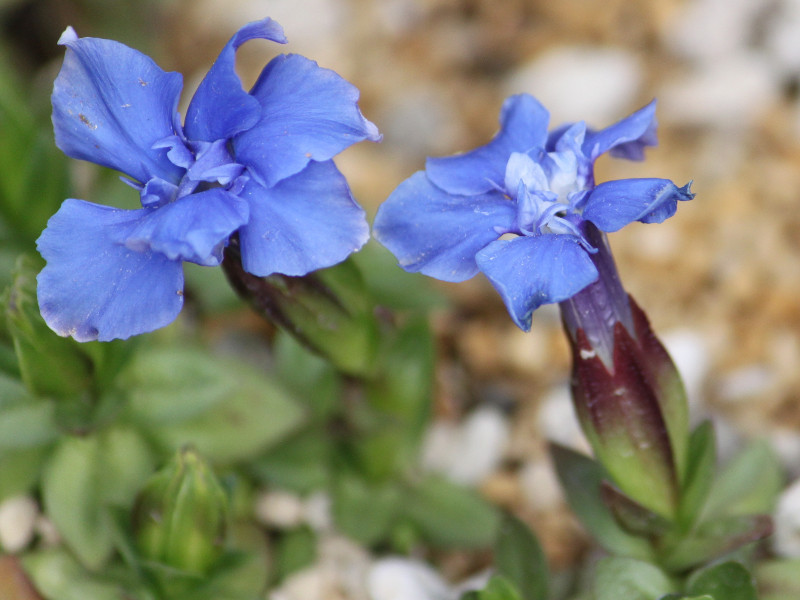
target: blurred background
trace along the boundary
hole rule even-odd
[[[626,287],[645,310],[684,374],[696,419],[715,419],[724,456],[752,436],[766,436],[792,475],[800,475],[800,0],[660,0],[656,2],[558,0],[127,0],[1,0],[0,5],[0,186],[6,198],[5,226],[0,231],[2,273],[19,251],[27,251],[57,205],[42,186],[60,186],[72,196],[107,204],[102,175],[53,151],[48,95],[64,54],[57,37],[70,24],[80,35],[115,39],[151,55],[162,68],[184,73],[184,104],[227,39],[244,23],[269,16],[282,23],[290,43],[285,48],[262,42],[247,43],[238,54],[239,72],[247,88],[267,60],[281,52],[300,53],[341,74],[361,89],[361,109],[385,134],[382,144],[359,144],[336,158],[358,199],[371,215],[396,185],[424,165],[425,156],[453,154],[487,142],[496,131],[500,107],[506,96],[527,91],[550,108],[554,125],[579,119],[601,129],[658,97],[659,143],[641,164],[603,158],[597,164],[597,181],[633,177],[666,177],[681,185],[692,179],[696,200],[681,205],[676,216],[658,227],[635,224],[609,237]],[[451,300],[432,316],[438,342],[436,424],[429,433],[423,458],[430,468],[477,487],[491,500],[526,515],[542,536],[552,562],[568,563],[581,546],[582,533],[564,509],[546,455],[546,438],[581,445],[566,391],[569,359],[556,310],[538,310],[529,335],[516,329],[489,283],[480,277],[460,285],[435,284]],[[48,176],[19,178],[25,159],[10,138],[27,140],[23,153],[42,152]],[[114,194],[125,192],[112,175]]]

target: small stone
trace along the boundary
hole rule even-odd
[[[539,407],[538,426],[540,433],[548,440],[567,447],[586,453],[590,453],[590,448],[575,414],[569,389],[566,385],[553,387],[544,397]]]
[[[785,558],[800,558],[800,478],[785,489],[779,498],[773,515],[774,523],[774,533],[772,537],[772,546],[776,554]]]
[[[721,400],[733,403],[749,400],[767,392],[770,387],[774,384],[775,378],[772,370],[763,365],[749,365],[727,373],[719,377],[716,390]]]
[[[372,567],[368,575],[368,587],[370,600],[455,600],[457,592],[451,588],[437,572],[426,564],[415,560],[395,557],[378,560]]]
[[[331,513],[331,498],[326,492],[317,492],[309,496],[304,503],[304,514],[305,520],[312,529],[319,532],[331,531],[333,525],[333,521]]]
[[[35,524],[38,513],[38,507],[35,501],[27,496],[16,496],[7,499],[0,504],[0,546],[6,553],[16,553],[25,549],[32,541],[35,531]]]
[[[275,490],[261,494],[256,501],[255,509],[256,517],[262,524],[283,529],[292,528],[302,523],[304,519],[304,507],[302,499],[296,495],[285,491]]]
[[[530,93],[551,111],[551,120],[553,125],[584,120],[592,127],[601,128],[611,124],[630,110],[632,99],[636,98],[643,78],[641,66],[634,55],[624,50],[601,46],[564,46],[552,49],[537,57],[512,75],[506,85],[506,90],[509,94]]]
[[[563,495],[560,484],[551,463],[545,459],[535,459],[525,463],[519,474],[521,487],[524,495],[530,506],[537,511],[548,511],[558,508],[563,502]]]

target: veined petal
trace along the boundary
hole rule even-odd
[[[52,117],[57,146],[71,157],[86,160],[118,170],[143,183],[154,177],[177,183],[182,171],[167,159],[165,149],[152,147],[156,141],[175,134],[173,125],[182,84],[180,73],[164,72],[148,56],[115,41],[93,38],[78,38],[72,28],[67,28],[58,43],[67,46],[64,62],[54,85],[52,96],[53,113]]]
[[[627,179],[601,183],[588,195],[582,217],[593,223],[603,232],[614,232],[634,221],[640,221],[646,223],[659,223],[672,216],[677,211],[677,202],[691,200],[695,195],[689,190],[691,182],[680,188],[668,179]]]
[[[171,260],[188,261],[207,266],[218,266],[222,259],[222,250],[230,235],[248,221],[249,207],[247,202],[219,188],[187,195],[157,208],[147,210],[130,229],[117,233],[115,239],[130,249],[139,252],[153,251],[162,254]]]
[[[37,247],[47,264],[38,277],[38,299],[41,313],[49,326],[61,336],[71,336],[79,341],[123,339],[163,327],[175,319],[183,305],[183,276],[181,263],[158,253],[133,251],[116,242],[113,235],[133,225],[148,209],[121,210],[69,198],[49,221],[47,227],[37,241]]]
[[[573,235],[546,234],[530,237],[524,236],[509,240],[495,241],[477,254],[476,259],[479,268],[485,274],[501,296],[515,324],[525,331],[530,330],[533,311],[543,304],[559,302],[569,298],[597,279],[598,273],[590,258]]]
[[[525,94],[508,97],[502,108],[500,118],[500,130],[491,142],[474,150],[454,156],[439,158],[427,158],[426,171],[431,183],[451,194],[466,195],[482,194],[502,186],[505,180],[506,166],[512,153],[527,153],[532,150],[545,147],[549,113],[534,97]]]
[[[242,88],[241,82],[234,69],[236,50],[247,41],[254,39],[266,39],[283,44],[287,42],[282,27],[270,18],[247,24],[237,31],[225,46],[198,88],[188,107],[184,130],[190,139],[210,142],[231,137],[250,128],[258,121],[261,110],[259,102]]]
[[[474,258],[476,253],[504,233],[513,231],[516,213],[516,204],[498,191],[472,196],[454,196],[443,191],[429,181],[421,170],[401,184],[379,208],[373,227],[374,237],[397,257],[401,267],[407,271],[423,273],[441,280],[454,282],[467,280],[479,272]]]
[[[587,131],[583,146],[584,154],[592,161],[607,151],[614,157],[632,160],[644,160],[644,147],[657,145],[657,123],[655,115],[656,101],[654,101],[613,125],[599,131]]]
[[[304,275],[314,270],[334,265],[362,247],[369,237],[369,230],[364,211],[353,199],[346,181],[332,161],[310,162],[305,169],[268,189],[252,179],[245,186],[240,196],[250,204],[250,217],[248,223],[239,230],[243,268],[254,275],[265,276],[275,273],[293,276]]]
[[[301,171],[311,161],[326,161],[354,143],[364,140],[379,141],[381,137],[375,125],[364,118],[358,107],[359,90],[333,71],[319,67],[316,62],[298,55],[281,55],[272,60],[263,70],[251,93],[261,105],[261,118],[253,127],[236,136],[233,141],[236,160],[249,167],[254,176],[263,186],[270,187],[282,180]]]
[[[510,155],[505,169],[504,182],[505,190],[510,193],[516,192],[520,184],[529,190],[550,190],[547,176],[541,166],[537,163],[527,154],[514,152]]]

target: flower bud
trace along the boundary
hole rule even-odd
[[[586,235],[598,252],[591,257],[599,273],[599,279],[560,305],[573,354],[572,390],[576,413],[597,457],[622,491],[642,506],[666,517],[673,517],[677,509],[688,444],[688,407],[684,389],[677,371],[668,354],[650,328],[647,317],[623,290],[604,234],[589,224]]]
[[[133,513],[133,527],[137,545],[143,557],[189,573],[204,574],[222,553],[226,527],[227,509],[227,498],[224,490],[214,475],[213,471],[193,449],[186,448],[179,451],[168,464],[151,477],[139,494]]]
[[[370,371],[377,348],[377,323],[359,272],[349,260],[333,267],[300,276],[274,275],[259,277],[247,272],[242,265],[238,239],[234,234],[225,250],[225,256],[222,266],[230,284],[256,311],[291,334],[306,347],[327,359],[344,372],[356,375],[365,375]]]

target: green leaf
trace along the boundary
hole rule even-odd
[[[688,581],[687,590],[690,594],[698,595],[705,594],[720,600],[757,600],[757,596],[754,579],[746,567],[739,562],[730,561],[719,564],[711,565],[692,574]]]
[[[671,547],[667,544],[660,563],[671,570],[680,571],[722,556],[745,545],[766,538],[772,531],[771,518],[763,515],[739,515],[709,520],[700,524],[692,534]]]
[[[662,571],[654,565],[646,562],[629,558],[611,557],[602,559],[597,563],[594,586],[595,600],[657,600],[666,594],[677,591],[675,583]]]
[[[751,443],[731,460],[724,468],[714,483],[707,500],[703,516],[762,514],[770,514],[773,510],[778,496],[783,489],[784,477],[779,461],[767,441],[757,440]]]
[[[601,484],[608,476],[597,462],[568,448],[553,444],[550,449],[558,477],[564,489],[568,503],[583,525],[601,545],[613,554],[645,559],[652,558],[653,552],[649,545],[644,539],[633,536],[621,528],[602,499],[601,494]]]
[[[606,505],[611,511],[618,524],[626,531],[634,535],[645,537],[652,537],[659,536],[670,530],[672,526],[672,522],[642,506],[605,480],[601,484],[601,496]]]
[[[315,427],[284,440],[267,453],[249,462],[247,468],[257,479],[264,483],[303,494],[324,487],[328,484],[330,475],[330,459],[333,452],[333,445],[321,428]]]
[[[143,591],[130,581],[126,581],[124,585],[117,581],[110,581],[89,574],[81,566],[67,551],[61,548],[56,548],[26,555],[23,559],[24,566],[39,591],[49,600],[120,600],[124,597],[137,598],[144,598]],[[127,595],[122,594],[123,588]]]
[[[180,348],[162,348],[146,353],[140,353],[124,379],[131,391],[130,409],[133,417],[149,430],[152,437],[168,450],[175,450],[191,443],[203,456],[216,463],[225,464],[254,457],[277,443],[299,427],[304,419],[304,409],[272,380],[262,373],[242,363],[216,357],[200,351]]]
[[[493,575],[489,580],[485,588],[481,590],[469,591],[462,595],[460,600],[526,600],[515,587],[513,583],[501,575]]]
[[[104,499],[101,490],[101,480],[105,475],[102,470],[102,449],[98,437],[93,435],[84,438],[72,437],[64,438],[57,447],[44,469],[41,485],[45,510],[68,545],[84,565],[91,570],[99,570],[109,557],[113,548],[110,516],[104,508]]]
[[[713,483],[716,464],[716,441],[713,426],[708,420],[698,426],[691,434],[687,459],[687,469],[683,489],[678,518],[685,531],[687,530],[699,520]]]
[[[49,453],[49,447],[36,447],[35,448],[8,450],[0,451],[0,490],[0,501],[15,495],[28,492],[32,489],[38,480],[43,466]]]
[[[0,450],[30,448],[45,445],[55,440],[58,436],[58,430],[54,417],[54,406],[51,401],[43,400],[32,400],[28,402],[11,406],[0,406]]]
[[[339,530],[360,543],[367,545],[373,544],[387,537],[391,527],[398,517],[403,500],[399,489],[393,484],[369,484],[356,476],[342,474],[334,484],[332,510],[334,519]]]
[[[308,527],[301,527],[285,533],[277,542],[274,553],[275,571],[275,581],[281,581],[287,576],[312,564],[317,556],[316,547],[317,537]]]
[[[452,547],[485,547],[491,545],[496,538],[499,526],[499,514],[495,508],[478,495],[476,491],[450,482],[441,478],[432,476],[408,486],[401,505],[404,516],[409,519],[428,542],[434,545]]]
[[[495,566],[497,573],[504,576],[512,583],[522,600],[548,600],[548,579],[549,575],[546,557],[537,538],[527,525],[515,517],[509,514],[505,514],[501,523],[497,540],[495,544]]]

